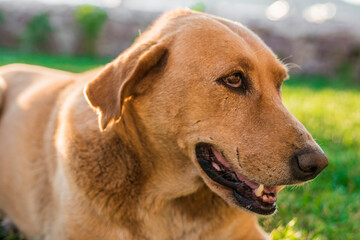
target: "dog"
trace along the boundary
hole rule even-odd
[[[241,24],[208,14],[178,9],[164,14],[127,50],[103,68],[80,74],[76,74],[35,66],[16,64],[0,67],[0,103],[0,210],[30,239],[62,240],[67,239],[87,239],[265,239],[269,237],[258,225],[256,216],[271,215],[276,211],[277,194],[286,185],[300,184],[315,178],[328,164],[327,158],[303,125],[292,116],[282,104],[281,85],[288,76],[287,69],[257,35]]]

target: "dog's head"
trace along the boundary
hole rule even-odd
[[[98,110],[101,129],[105,129],[111,123],[120,124],[128,102],[133,102],[131,111],[136,112],[137,119],[143,126],[141,131],[146,133],[147,139],[158,153],[154,155],[165,159],[169,162],[179,162],[182,166],[190,163],[210,189],[226,201],[256,213],[265,215],[272,214],[276,209],[277,192],[285,185],[301,183],[315,178],[328,164],[327,158],[301,123],[294,118],[282,104],[281,89],[282,82],[288,77],[286,68],[255,34],[240,24],[209,15],[187,11],[175,11],[160,18],[133,46],[105,68],[96,79],[90,82],[85,90],[85,94],[91,106]]]

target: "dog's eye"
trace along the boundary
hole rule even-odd
[[[236,72],[238,73],[233,74],[222,79],[223,82],[227,85],[233,88],[238,88],[242,85],[243,81],[243,74],[240,72]]]
[[[247,89],[248,91],[249,83],[245,75],[242,71],[239,71],[221,78],[217,80],[217,82],[222,84],[231,89],[235,91],[239,91],[242,93],[246,93]]]
[[[223,85],[231,90],[241,94],[245,94],[249,91],[251,86],[249,80],[244,73],[245,72],[239,71],[232,74],[228,75],[227,75],[216,80],[216,82]]]

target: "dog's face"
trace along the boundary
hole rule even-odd
[[[287,70],[282,64],[257,36],[241,25],[207,15],[194,13],[172,19],[167,28],[171,41],[153,44],[147,51],[146,55],[142,54],[137,64],[132,63],[131,74],[142,72],[133,80],[127,79],[115,89],[122,95],[118,101],[122,107],[130,96],[146,129],[142,129],[154,141],[165,147],[161,151],[168,151],[169,161],[181,161],[185,165],[190,161],[209,188],[228,202],[259,214],[267,215],[275,213],[277,194],[283,185],[302,183],[314,178],[328,163],[325,155],[306,130],[282,105],[281,84],[287,77]],[[91,91],[98,84],[90,83],[86,91],[87,97],[92,106],[100,110],[103,120],[107,114]],[[117,120],[121,115],[121,106],[117,114],[113,114],[101,125],[105,127],[110,120]],[[174,158],[172,152],[181,151],[183,157]],[[110,68],[124,68],[118,60],[117,67]],[[150,60],[145,59],[150,55]]]

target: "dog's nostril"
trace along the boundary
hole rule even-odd
[[[302,180],[309,180],[315,178],[328,164],[328,160],[326,156],[322,153],[316,152],[311,152],[309,153],[304,153],[299,155],[295,158],[296,164],[294,164],[294,167],[296,171],[298,178]]]

